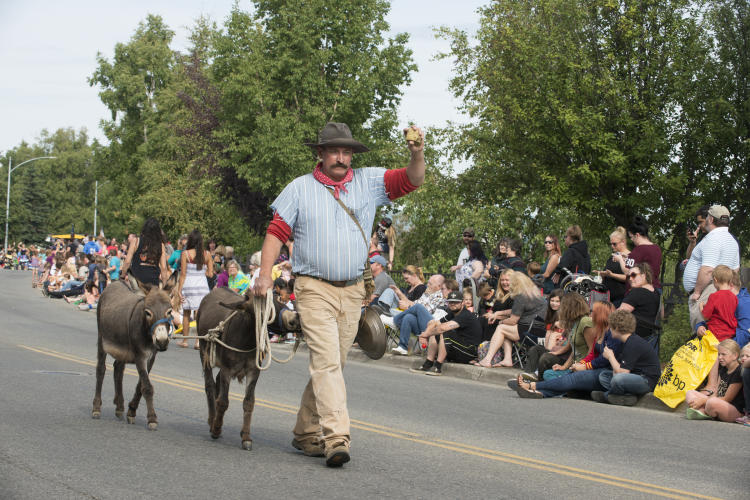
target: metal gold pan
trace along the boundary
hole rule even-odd
[[[359,327],[355,341],[368,357],[375,360],[380,359],[385,353],[387,341],[387,333],[378,313],[373,307],[366,307],[363,312],[359,323]]]

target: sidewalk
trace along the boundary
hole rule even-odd
[[[445,363],[443,367],[443,376],[476,381],[497,385],[507,389],[507,381],[515,379],[522,371],[515,368],[485,368],[467,364]],[[348,354],[348,361],[369,364],[377,364],[394,368],[400,368],[407,372],[411,368],[419,368],[425,359],[420,356],[410,356],[394,355],[387,352],[380,360],[373,360],[357,347],[353,347]],[[686,402],[681,403],[674,409],[669,407],[650,392],[639,399],[635,407],[671,413],[678,415],[684,415],[686,408]],[[292,346],[287,344],[275,344],[273,349],[286,349],[290,350]],[[306,343],[302,343],[297,351],[307,351]]]

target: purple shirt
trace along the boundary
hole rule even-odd
[[[216,287],[228,287],[228,274],[226,270],[223,270],[217,277]]]

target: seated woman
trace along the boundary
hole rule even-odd
[[[543,320],[547,306],[545,299],[541,295],[540,290],[525,273],[517,271],[511,271],[509,276],[510,282],[510,296],[514,299],[510,317],[501,321],[491,339],[487,355],[476,364],[480,366],[489,367],[497,366],[512,367],[512,344],[520,340],[523,336],[528,335],[539,337],[543,336],[545,332]],[[493,357],[502,346],[504,352],[503,361],[496,365],[490,364]]]
[[[480,324],[482,328],[482,342],[491,340],[493,334],[496,328],[495,326],[498,322],[510,317],[513,302],[513,298],[510,295],[510,276],[514,271],[510,269],[504,269],[500,274],[498,278],[498,284],[493,303],[490,310],[480,315]]]
[[[477,284],[483,275],[488,260],[483,251],[480,243],[473,239],[468,245],[469,259],[463,266],[456,271],[456,280],[462,290],[465,280],[474,280]]]
[[[250,283],[247,277],[240,269],[240,267],[236,260],[232,259],[227,264],[226,269],[228,277],[227,287],[233,291],[241,295],[248,289]]]
[[[618,354],[621,348],[621,343],[613,337],[608,328],[609,316],[615,308],[610,302],[596,302],[592,312],[593,329],[596,335],[596,342],[587,356],[571,366],[571,372],[565,375],[538,382],[526,382],[524,375],[519,375],[518,379],[509,385],[517,391],[521,398],[536,398],[561,396],[571,391],[584,391],[588,393],[603,389],[599,382],[599,375],[605,369],[611,369],[609,361],[603,356],[604,348],[608,347]]]
[[[686,418],[694,420],[705,420],[714,418],[726,422],[734,422],[745,413],[745,402],[743,390],[743,380],[739,363],[740,347],[734,340],[728,339],[718,343],[718,357],[716,363],[719,369],[712,369],[706,388],[700,391],[691,390],[686,392],[686,401],[689,407],[686,411]]]
[[[389,310],[398,309],[405,311],[415,303],[418,298],[422,296],[427,288],[424,282],[424,276],[420,268],[412,265],[407,265],[402,271],[402,277],[408,286],[405,292],[397,288],[392,286],[384,291],[379,298],[378,303]]]
[[[635,265],[629,272],[628,277],[631,287],[630,291],[626,294],[621,305],[618,309],[630,312],[636,317],[637,325],[635,333],[640,336],[645,338],[651,336],[654,330],[654,324],[660,305],[660,297],[659,293],[655,291],[653,284],[653,276],[651,268],[649,264],[644,261]]]
[[[404,355],[408,354],[408,343],[412,333],[417,335],[426,330],[429,321],[433,320],[436,313],[445,303],[445,298],[450,291],[457,291],[459,285],[453,280],[445,280],[444,276],[437,274],[431,276],[427,283],[425,292],[414,303],[411,307],[393,317],[394,324],[399,330],[399,345],[392,349],[392,354]]]
[[[527,350],[527,356],[525,369],[530,377],[536,380],[537,376],[532,374],[536,372],[539,358],[544,354],[553,350],[559,350],[562,344],[560,340],[564,335],[564,330],[558,325],[558,314],[561,303],[561,299],[564,293],[561,289],[554,289],[548,299],[547,310],[544,323],[546,332],[544,344],[538,344],[531,347]]]
[[[596,335],[588,304],[578,293],[570,292],[564,294],[561,302],[558,321],[567,335],[567,342],[563,347],[562,353],[553,350],[542,355],[539,359],[537,371],[539,379],[552,378],[553,372],[559,372],[559,376],[567,371],[572,365],[585,357],[595,342]]]

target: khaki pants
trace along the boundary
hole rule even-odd
[[[296,307],[309,351],[309,363],[310,379],[303,393],[295,427],[293,431],[298,441],[316,441],[320,438],[328,446],[341,442],[348,446],[350,439],[350,421],[347,409],[346,388],[342,371],[349,350],[356,336],[365,292],[363,282],[347,287],[339,288],[313,278],[300,276],[295,282]]]
[[[692,330],[694,331],[698,323],[705,321],[700,309],[700,304],[705,303],[710,295],[716,291],[716,289],[713,283],[709,283],[702,291],[698,301],[689,298],[688,304],[690,321]]]

